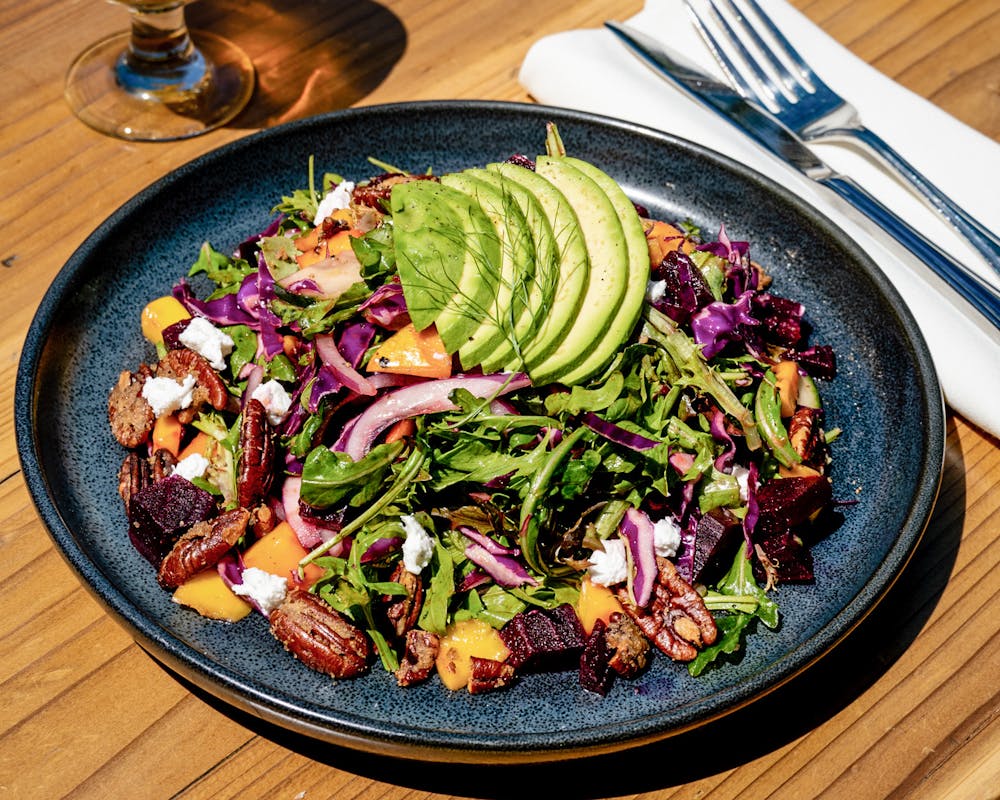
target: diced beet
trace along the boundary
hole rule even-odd
[[[832,488],[828,480],[822,476],[802,476],[804,477],[776,478],[767,481],[758,488],[756,495],[759,512],[758,520],[754,529],[754,539],[759,541],[787,531],[805,522],[829,505],[832,499]]]
[[[712,302],[714,298],[700,271],[686,254],[676,250],[668,253],[661,262],[652,269],[652,280],[664,282],[663,296],[655,303],[657,309],[679,324],[687,322],[695,311]]]
[[[828,345],[815,345],[800,351],[790,353],[790,357],[801,366],[813,377],[831,380],[835,377],[837,372],[835,351]]]
[[[741,522],[727,508],[719,507],[706,512],[698,522],[695,534],[692,572],[694,581],[700,581],[712,576],[725,566],[726,559],[731,557],[743,535]]]
[[[185,346],[180,342],[180,336],[191,322],[191,318],[186,318],[168,326],[162,330],[162,335],[164,344],[168,350],[174,350],[181,349]]]
[[[611,653],[607,645],[605,634],[606,626],[603,620],[598,618],[590,635],[587,639],[580,657],[579,678],[580,685],[585,689],[605,697],[612,685],[617,674],[610,664],[610,657]]]
[[[571,605],[565,604],[551,610],[534,608],[517,614],[500,630],[500,635],[511,654],[506,661],[516,669],[550,670],[565,669],[574,664],[578,659],[585,643],[585,636],[580,621]]]
[[[138,491],[131,499],[128,506],[130,539],[138,552],[152,564],[157,567],[181,535],[194,524],[209,518],[215,513],[215,500],[211,494],[178,475],[171,475]]]
[[[791,533],[782,533],[767,539],[760,543],[761,548],[774,567],[777,583],[808,582],[814,579],[812,554],[801,538]],[[753,559],[754,574],[758,581],[764,582],[766,577],[758,559]]]

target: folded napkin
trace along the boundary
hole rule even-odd
[[[563,32],[540,39],[529,49],[520,71],[520,83],[540,103],[592,112],[643,124],[707,146],[778,181],[824,213],[866,250],[896,287],[913,314],[927,342],[948,406],[991,435],[1000,437],[1000,334],[927,267],[838,197],[763,151],[731,126],[652,71],[605,28]],[[852,100],[865,121],[936,185],[992,230],[1000,230],[996,177],[1000,175],[1000,145],[891,80],[849,52],[783,0],[760,0],[762,7],[832,88]],[[859,151],[843,144],[815,145],[816,153],[833,167],[856,180],[925,235],[989,281],[997,284],[996,276],[968,244],[897,179]],[[714,75],[721,74],[679,0],[648,0],[642,12],[626,22],[654,35]]]

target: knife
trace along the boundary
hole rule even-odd
[[[889,209],[848,176],[838,173],[825,163],[796,135],[768,112],[745,98],[730,87],[704,72],[645,33],[618,22],[609,21],[604,24],[648,65],[694,99],[720,115],[766,150],[807,177],[831,190],[877,224],[946,282],[996,328],[1000,329],[1000,292],[995,288],[945,252]]]

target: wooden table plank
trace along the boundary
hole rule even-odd
[[[0,3],[0,289],[7,303],[0,331],[0,740],[0,797],[301,798],[422,798],[530,796],[533,788],[554,780],[567,797],[700,798],[906,798],[947,800],[1000,797],[1000,443],[950,414],[945,469],[936,511],[914,558],[882,603],[826,658],[767,697],[705,728],[632,751],[566,763],[501,768],[413,763],[327,746],[275,728],[193,690],[141,650],[84,589],[53,548],[31,505],[14,444],[14,378],[25,333],[46,288],[71,253],[102,220],[148,184],[199,154],[278,121],[349,105],[444,97],[531,101],[517,81],[517,68],[531,43],[547,33],[628,17],[643,5],[636,0],[555,0],[549,3],[424,0],[345,3],[311,0],[204,0],[189,7],[192,21],[237,39],[254,57],[262,85],[254,106],[228,129],[170,145],[128,143],[100,136],[70,117],[62,97],[63,72],[81,46],[125,26],[122,7],[90,0],[21,0]],[[1000,141],[1000,0],[794,0],[794,4],[861,57],[994,140]]]

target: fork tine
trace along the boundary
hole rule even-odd
[[[814,91],[822,85],[822,81],[816,76],[812,69],[786,37],[762,9],[756,0],[743,0],[752,9],[758,20],[767,30],[769,34],[784,52],[788,62],[798,73],[797,79],[806,85],[809,90]],[[761,48],[767,49],[754,28],[748,24]]]
[[[728,80],[745,97],[752,100],[756,99],[777,112],[783,106],[782,97],[771,76],[745,46],[743,39],[733,28],[714,0],[704,0],[712,20],[712,26],[691,0],[685,0],[685,4],[697,30],[724,71]],[[769,52],[751,27],[752,36],[763,53]],[[736,52],[745,68],[741,69],[727,51]],[[742,23],[746,24],[735,8],[729,3],[730,8]],[[714,27],[718,32],[718,37],[712,35],[709,27]]]

